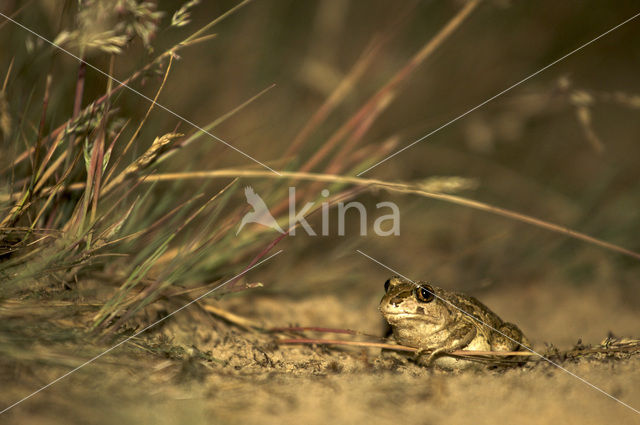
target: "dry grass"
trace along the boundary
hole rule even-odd
[[[53,76],[48,74],[42,102],[40,123],[36,132],[29,130],[22,121],[20,128],[3,130],[3,134],[14,134],[14,140],[34,138],[21,151],[17,144],[5,144],[3,172],[7,180],[0,198],[5,212],[0,219],[5,242],[0,272],[5,276],[1,294],[10,299],[26,298],[38,287],[49,287],[51,279],[66,286],[82,280],[91,282],[93,272],[113,269],[108,279],[116,289],[98,310],[79,309],[92,317],[88,331],[119,330],[131,318],[177,283],[187,288],[206,284],[202,276],[219,274],[218,268],[231,260],[240,264],[264,235],[260,229],[243,233],[239,240],[230,237],[230,231],[242,209],[229,207],[228,202],[237,187],[237,178],[269,176],[265,172],[248,169],[178,174],[158,174],[155,169],[178,149],[188,149],[192,142],[206,135],[200,130],[185,138],[182,133],[173,132],[158,136],[147,148],[140,136],[170,76],[173,60],[183,50],[197,43],[211,39],[210,29],[248,3],[243,2],[167,49],[119,84],[108,80],[106,93],[92,100],[84,99],[87,67],[83,62],[78,65],[73,115],[46,134],[50,111],[50,94]],[[347,185],[381,187],[407,193],[420,189],[423,196],[438,196],[424,191],[430,186],[398,184],[303,172],[317,166],[339,142],[348,141],[324,169],[335,172],[354,167],[360,169],[388,153],[388,143],[353,163],[351,151],[414,69],[435,51],[475,8],[478,2],[470,2],[394,76],[301,167],[302,172],[284,172],[282,178],[334,183],[339,190],[335,197],[343,200],[352,192]],[[99,51],[111,57],[111,74],[115,74],[114,61],[138,37],[149,50],[161,13],[150,7],[136,10],[134,2],[126,3],[116,19],[108,7],[90,2],[80,8],[77,29],[61,31],[55,43],[75,51],[80,58]],[[118,118],[113,103],[119,93],[145,76],[159,71],[163,74],[153,100],[127,141],[123,140],[130,122]],[[180,204],[171,190],[159,199],[153,190],[154,183],[171,181],[177,191],[190,179],[205,177],[230,178],[231,183],[204,202],[195,195]],[[290,151],[293,156],[306,138],[345,97],[348,91],[343,84],[295,139]],[[265,90],[203,128],[207,131],[214,129],[260,96]],[[170,26],[183,27],[188,24],[188,10],[197,4],[191,2],[175,13]],[[112,30],[104,31],[89,24],[98,17],[106,20],[121,19]],[[272,199],[283,198],[286,193],[283,179],[265,198]],[[179,237],[196,223],[208,230],[190,238]],[[300,194],[302,200],[316,200],[315,184]],[[9,67],[3,92],[11,89],[12,75]],[[357,75],[345,80],[349,86],[356,83]],[[144,24],[133,27],[129,18]],[[148,203],[164,206],[149,209]],[[454,186],[462,180],[450,179]],[[121,261],[126,267],[113,267]]]

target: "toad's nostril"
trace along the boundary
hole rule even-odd
[[[402,297],[395,297],[389,302],[395,307],[396,307],[401,304],[404,298]]]

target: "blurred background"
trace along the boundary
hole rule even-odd
[[[463,196],[553,222],[639,252],[640,246],[634,230],[639,226],[637,148],[639,96],[637,73],[640,57],[637,47],[638,24],[633,21],[361,176],[388,181],[415,181],[432,177],[460,176],[471,180],[475,189],[462,192]],[[273,85],[266,93],[214,129],[214,134],[274,169],[295,169],[305,162],[455,16],[466,2],[371,2],[329,0],[317,2],[253,1],[214,26],[215,38],[180,51],[158,102],[202,127]],[[356,195],[375,214],[375,203],[390,199],[401,209],[401,235],[387,237],[359,236],[356,225],[347,226],[347,237],[335,236],[336,211],[332,211],[332,237],[286,237],[278,246],[286,251],[277,264],[267,265],[269,280],[263,291],[303,296],[309,292],[348,293],[369,303],[378,296],[388,272],[353,252],[359,248],[404,274],[477,294],[493,289],[525,288],[549,281],[578,288],[597,283],[601,292],[612,292],[636,312],[640,301],[635,288],[638,260],[552,232],[460,206],[404,194],[377,192]],[[634,15],[634,2],[546,2],[488,1],[478,6],[429,57],[402,80],[389,101],[360,138],[357,154],[382,157],[380,146],[393,141],[390,153],[412,142]],[[0,55],[5,71],[14,60],[7,101],[13,124],[21,120],[37,123],[47,74],[53,76],[46,127],[60,126],[73,107],[78,62],[9,22],[2,23],[3,48]],[[238,5],[229,1],[204,2],[192,7],[189,25],[166,29],[170,16],[186,2],[159,1],[156,9],[164,12],[147,44],[136,38],[115,58],[114,75],[122,80],[189,34]],[[1,10],[50,40],[77,25],[77,4],[70,1],[7,1]],[[160,172],[183,172],[234,167],[261,168],[247,158],[205,135],[161,164]],[[156,136],[175,130],[191,135],[196,129],[157,107],[142,129],[132,152],[139,154]],[[367,63],[341,100],[293,153],[289,149],[301,130],[365,57]],[[183,181],[163,208],[171,209],[199,191],[212,194],[231,179]],[[127,90],[120,92],[115,103],[119,119],[141,121],[150,102]],[[85,104],[104,93],[108,79],[91,69],[86,70]],[[152,98],[163,76],[161,71],[132,83],[133,88]],[[85,50],[87,61],[108,72],[110,56],[98,48]],[[274,179],[243,179],[238,185],[252,184],[262,194],[275,184]],[[326,172],[344,140],[309,171]],[[340,172],[350,176],[361,170],[345,163]],[[112,21],[96,19],[95,26],[107,32]],[[313,228],[320,228],[320,214],[309,219]],[[232,201],[242,206],[242,191],[236,192]],[[261,235],[263,241],[275,238],[275,234]],[[155,190],[163,191],[168,184],[159,183]]]

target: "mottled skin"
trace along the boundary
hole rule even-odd
[[[516,351],[525,350],[519,344],[491,329],[495,329],[524,345],[530,347],[528,340],[516,325],[503,321],[483,304],[475,298],[456,292],[429,285],[425,282],[413,283],[395,275],[385,283],[385,294],[380,303],[380,310],[386,320],[392,328],[395,339],[402,345],[418,348],[417,358],[420,364],[434,365],[447,369],[457,370],[480,366],[480,363],[445,355],[456,350],[489,351]],[[481,321],[470,318],[468,313]]]

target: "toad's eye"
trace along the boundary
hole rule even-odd
[[[415,292],[417,300],[423,303],[428,303],[434,300],[435,296],[433,290],[434,289],[429,286],[421,286],[417,288],[416,288]]]
[[[389,279],[384,283],[384,288],[386,293],[387,292],[389,288],[390,284],[390,279]]]

